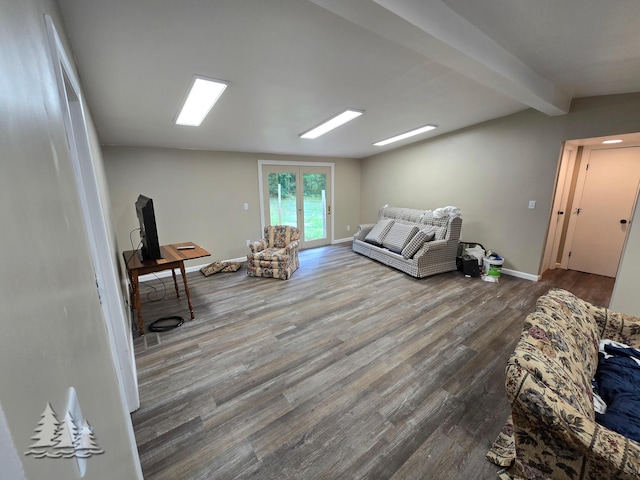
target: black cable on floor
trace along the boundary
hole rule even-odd
[[[180,326],[184,323],[183,317],[179,316],[166,316],[158,319],[151,323],[148,328],[150,332],[164,332],[172,330]]]

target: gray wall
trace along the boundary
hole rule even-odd
[[[505,268],[534,276],[538,275],[547,231],[561,149],[566,140],[640,131],[640,94],[575,99],[568,115],[553,117],[529,110],[362,160],[290,157],[254,154],[123,147],[102,147],[118,242],[121,250],[130,249],[129,232],[137,227],[133,204],[138,194],[143,193],[155,199],[161,243],[194,240],[212,252],[212,261],[243,257],[246,252],[245,241],[260,236],[257,160],[327,161],[336,163],[335,188],[335,239],[349,238],[357,224],[375,221],[378,209],[385,204],[421,208],[455,205],[463,210],[463,239],[481,243],[505,256]],[[535,210],[528,209],[529,200],[537,201]],[[251,206],[247,212],[241,208],[246,201]]]
[[[4,0],[0,17],[0,112],[0,216],[2,223],[0,238],[3,254],[0,258],[0,299],[3,329],[0,338],[0,408],[6,418],[0,425],[3,439],[11,438],[28,479],[60,479],[79,478],[74,460],[34,458],[23,454],[29,449],[34,432],[48,401],[61,418],[65,415],[68,387],[75,386],[84,415],[94,429],[96,440],[105,453],[88,458],[87,479],[139,478],[139,471],[129,415],[120,394],[106,329],[96,291],[94,274],[66,140],[58,94],[47,41],[44,14],[52,15],[61,36],[65,33],[55,3],[49,0]],[[7,473],[0,465],[0,477]],[[99,152],[98,145],[92,145],[93,151]]]
[[[352,236],[359,217],[360,207],[360,160],[335,158],[278,156],[257,154],[150,148],[104,147],[103,153],[116,234],[121,251],[137,247],[139,232],[132,233],[133,247],[129,236],[132,230],[138,228],[134,205],[137,195],[142,194],[153,198],[159,239],[162,244],[190,241],[195,241],[213,254],[210,258],[190,261],[191,266],[213,261],[245,257],[248,252],[246,240],[257,240],[262,237],[260,215],[258,184],[258,160],[273,160],[305,162],[325,162],[334,164],[335,176],[333,216],[335,223],[334,239],[339,239]],[[249,210],[244,210],[243,203],[249,203]],[[346,226],[351,225],[351,231],[347,233]]]
[[[565,140],[593,137],[640,131],[640,94],[575,99],[568,115],[549,117],[532,110],[528,110],[433,139],[377,155],[362,161],[361,223],[374,222],[379,208],[385,204],[428,209],[451,205],[461,208],[463,213],[462,239],[474,241],[500,253],[505,259],[504,268],[538,276],[547,231],[561,149]],[[529,200],[537,201],[535,210],[528,209]]]
[[[636,202],[634,214],[632,219],[629,233],[622,257],[609,307],[614,311],[627,313],[635,316],[640,317],[640,302],[638,299],[638,274],[640,266],[640,205]]]

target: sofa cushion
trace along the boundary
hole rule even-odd
[[[370,232],[366,236],[364,240],[369,243],[380,246],[383,242],[384,238],[395,222],[391,219],[380,219],[376,224]]]
[[[432,228],[427,228],[429,229],[419,230],[401,251],[402,256],[406,259],[409,259],[413,257],[423,245],[426,242],[430,241],[434,239],[435,233]]]
[[[268,246],[271,248],[282,248],[295,241],[300,239],[300,231],[295,227],[287,225],[273,225],[264,227],[264,239],[268,241]]]
[[[418,226],[395,222],[390,229],[384,238],[382,244],[384,247],[395,253],[400,253],[419,230]]]
[[[592,313],[597,308],[566,291],[552,288],[547,294],[539,298],[536,304],[536,310],[526,317],[523,330],[516,350],[517,364],[533,374],[539,383],[587,418],[595,420],[591,383],[597,367],[599,334],[597,324]]]
[[[554,341],[553,345],[558,357],[562,357],[564,363],[582,385],[589,384],[596,371],[598,363],[598,347],[600,336],[600,330],[595,317],[596,307],[586,302],[569,292],[560,290],[552,290],[536,301],[536,311],[542,313],[554,322],[550,325]]]

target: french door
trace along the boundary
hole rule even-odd
[[[331,244],[331,170],[330,166],[323,165],[283,163],[283,164],[261,164],[263,225],[288,225],[298,227],[301,233],[301,248],[309,248]]]

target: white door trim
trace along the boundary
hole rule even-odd
[[[561,156],[556,183],[556,188],[550,217],[549,226],[542,271],[543,272],[548,269],[554,269],[558,267],[567,268],[557,264],[557,258],[564,224],[570,213],[567,209],[577,154],[577,147],[569,144],[565,144]]]
[[[561,262],[561,268],[566,269],[568,268],[569,256],[576,228],[578,209],[575,205],[580,205],[585,183],[587,172],[586,166],[588,165],[591,153],[591,148],[584,147],[580,161],[579,171],[576,183],[575,191],[573,197],[571,212],[564,212],[570,216]]]
[[[101,304],[123,410],[128,413],[139,407],[137,377],[131,332],[126,317],[116,268],[109,239],[109,231],[104,216],[104,211],[98,185],[85,114],[83,108],[82,92],[74,70],[51,17],[45,14],[45,21],[61,105],[70,154],[90,250]],[[132,423],[128,416],[127,428],[130,446],[140,479],[142,475]]]

